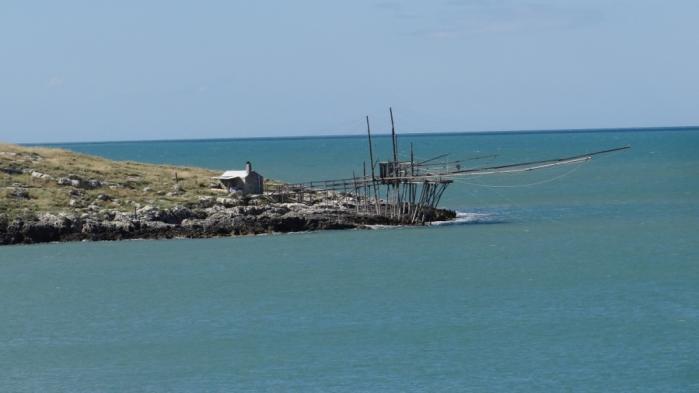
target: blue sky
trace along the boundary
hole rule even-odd
[[[33,142],[284,136],[363,133],[363,115],[371,115],[377,132],[387,130],[387,106],[394,106],[400,132],[431,132],[699,125],[699,1],[667,0],[561,0],[311,1],[52,1],[5,1],[0,16],[0,141]]]

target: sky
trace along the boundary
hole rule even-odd
[[[699,0],[554,0],[312,1],[195,1],[3,0],[0,9],[0,142],[58,142],[360,134],[365,132],[364,115],[370,115],[375,132],[388,131],[388,106],[394,107],[398,132],[440,132],[682,126],[699,125]]]

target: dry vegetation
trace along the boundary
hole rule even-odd
[[[0,143],[0,213],[10,217],[33,212],[78,212],[84,209],[104,208],[126,212],[147,204],[162,208],[166,208],[198,201],[202,197],[226,196],[225,190],[212,188],[218,183],[210,178],[220,173],[201,168],[146,164],[126,161],[114,161],[88,155],[80,154],[61,149],[27,147]]]

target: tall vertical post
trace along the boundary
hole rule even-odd
[[[366,118],[369,149],[371,170],[372,184],[374,192],[374,200],[377,214],[380,214],[380,205],[379,198],[375,176],[374,166],[373,151],[373,146],[371,136],[369,118],[367,114]]]
[[[408,184],[409,192],[407,213],[409,217],[414,204],[414,185],[412,182],[415,179],[411,178],[411,182]],[[411,141],[410,146],[410,159],[411,177],[415,176],[414,163],[414,153],[413,144]]]
[[[368,140],[369,148],[370,160],[371,170],[372,180],[375,180],[374,168],[373,151],[372,141],[371,137],[370,128],[369,118],[367,114],[366,118],[367,128]]]
[[[354,197],[354,201],[357,214],[359,214],[360,208],[359,204],[359,200],[358,185],[357,184],[355,172],[353,170],[353,177]]]
[[[389,107],[390,116],[392,132],[392,139],[393,155],[393,159],[394,163],[397,162],[397,140],[395,130],[394,119],[392,109],[393,108]],[[395,172],[395,167],[394,170]]]
[[[397,214],[396,209],[400,201],[400,195],[399,191],[400,185],[400,180],[398,179],[397,148],[397,143],[393,113],[391,107],[389,107],[390,118],[391,120],[392,139],[393,161],[392,169],[390,173],[393,179],[388,187],[393,189],[393,194],[395,194],[395,199],[392,203],[392,211]]]
[[[410,154],[411,172],[411,176],[414,176],[414,157],[413,144],[411,141],[410,146]]]
[[[369,199],[368,196],[367,178],[366,161],[363,161],[363,177],[362,186],[364,193],[363,210],[366,214],[368,212],[368,208],[367,204]]]

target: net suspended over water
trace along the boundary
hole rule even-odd
[[[409,160],[398,156],[397,141],[392,110],[389,109],[391,114],[392,134],[392,160],[375,162],[369,121],[366,117],[369,160],[369,169],[365,160],[363,167],[363,173],[358,176],[355,172],[352,177],[280,185],[275,191],[282,195],[290,195],[300,201],[304,201],[304,195],[315,192],[335,192],[341,195],[351,196],[358,212],[387,216],[396,220],[407,223],[424,222],[429,219],[430,210],[435,209],[448,185],[461,179],[478,176],[526,172],[567,165],[581,164],[591,160],[596,156],[620,151],[631,148],[626,146],[612,148],[570,156],[491,166],[467,166],[471,161],[494,158],[494,155],[476,157],[452,161],[447,160],[448,155],[444,154],[422,161],[415,161],[413,147],[411,143]]]

